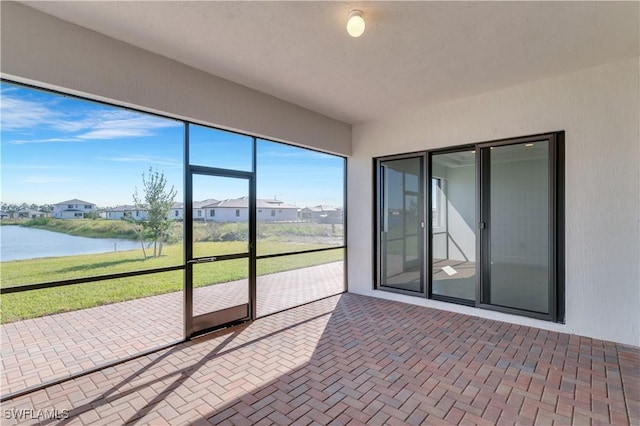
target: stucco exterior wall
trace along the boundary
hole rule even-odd
[[[272,208],[258,208],[257,210],[256,217],[258,222],[283,221],[294,221],[298,220],[298,213],[297,209],[287,208],[279,208],[276,207]],[[272,215],[272,211],[276,212]]]
[[[425,105],[382,120],[355,125],[353,129],[353,156],[349,159],[348,176],[349,215],[348,220],[349,291],[533,326],[640,346],[640,265],[639,218],[640,213],[639,62],[636,58],[438,105]],[[372,157],[555,131],[566,130],[566,231],[566,325],[553,323],[373,290],[372,221]]]
[[[233,207],[227,207],[223,208],[215,207],[215,217],[210,216],[210,210],[212,209],[207,209],[207,221],[211,221],[224,223],[227,222],[248,222],[248,209],[240,207],[237,208]],[[235,214],[237,210],[238,215]]]

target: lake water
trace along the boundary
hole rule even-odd
[[[0,226],[0,261],[6,261],[28,259],[43,257],[52,257],[99,253],[137,249],[141,248],[139,241],[109,238],[92,238],[73,236],[61,233],[32,228],[16,226]]]

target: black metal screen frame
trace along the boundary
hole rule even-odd
[[[77,99],[96,104],[119,108],[181,123],[184,127],[183,148],[183,166],[184,172],[183,185],[187,186],[186,175],[193,169],[197,170],[198,166],[189,166],[189,125],[196,125],[252,138],[252,176],[251,182],[253,193],[256,194],[257,168],[257,139],[341,158],[343,163],[343,244],[339,246],[256,256],[256,205],[255,197],[249,202],[249,214],[253,216],[253,225],[249,228],[250,240],[250,265],[249,274],[256,276],[256,260],[340,249],[344,249],[344,280],[343,293],[348,290],[347,224],[347,160],[345,156],[324,152],[320,150],[255,136],[240,132],[184,119],[178,116],[174,117],[169,114],[162,114],[112,102],[107,102],[34,85],[15,81],[5,78],[0,78],[0,82],[39,91]],[[172,271],[187,270],[187,258],[185,257],[182,264],[166,267],[132,271],[123,273],[75,278],[71,279],[6,287],[0,287],[0,295],[74,285],[87,285],[107,280],[132,277]],[[44,388],[70,380],[165,349],[187,341],[192,337],[187,329],[186,308],[183,313],[183,339],[110,362],[79,372],[8,394],[0,395],[0,402],[31,393]],[[257,300],[255,279],[250,288],[250,298],[253,302],[250,309],[250,320],[257,319]],[[192,301],[192,289],[187,289],[187,282],[184,278],[184,308]],[[307,302],[259,317],[262,318],[312,302]],[[183,196],[185,220],[188,211],[185,192]],[[183,244],[187,246],[183,228]],[[188,297],[191,301],[187,302]]]
[[[74,98],[95,104],[119,108],[165,119],[177,121],[184,125],[183,151],[183,161],[184,175],[183,182],[186,191],[186,179],[189,168],[196,170],[201,166],[189,166],[189,124],[227,132],[253,138],[252,153],[252,173],[256,174],[257,152],[256,147],[258,139],[283,145],[334,156],[343,160],[343,210],[344,244],[333,247],[255,256],[258,259],[308,253],[337,249],[345,249],[345,262],[346,264],[347,194],[347,165],[345,157],[310,148],[297,146],[289,143],[258,137],[243,133],[187,120],[169,115],[164,115],[137,108],[92,99],[88,97],[67,93],[57,90],[39,87],[35,85],[18,82],[4,78],[0,78],[0,82],[43,92],[51,93],[61,96]],[[91,276],[48,282],[37,283],[6,287],[0,287],[0,295],[72,285],[87,284],[106,280],[131,277],[171,271],[182,270],[186,269],[186,259],[183,259],[183,263],[167,267],[146,269],[107,275]],[[345,292],[347,289],[345,271]],[[251,214],[255,214],[255,208],[252,209]],[[255,187],[257,178],[252,182]],[[185,206],[185,218],[188,211]],[[212,169],[207,167],[203,169]]]

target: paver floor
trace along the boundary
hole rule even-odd
[[[281,312],[235,328],[229,329],[5,402],[3,406],[3,424],[32,423],[72,425],[251,424],[349,424],[353,425],[446,424],[640,424],[640,349],[627,346],[347,293]],[[45,418],[57,414],[57,421]]]
[[[89,369],[174,342],[183,340],[183,291],[134,300],[11,323],[0,326],[1,336],[2,394],[5,395]],[[262,316],[298,305],[342,292],[344,288],[343,261],[262,276],[257,279],[257,299],[258,315]],[[201,314],[248,302],[248,283],[244,280],[194,289],[194,313]]]

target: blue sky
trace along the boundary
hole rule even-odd
[[[0,157],[2,182],[0,200],[7,203],[55,203],[74,198],[94,203],[101,207],[131,204],[136,185],[141,191],[142,173],[152,167],[163,171],[170,185],[174,185],[178,192],[177,201],[183,201],[183,126],[182,122],[27,88],[1,83]],[[342,206],[343,162],[341,158],[266,141],[258,141],[258,198],[277,198],[287,203],[302,207],[320,204]],[[192,164],[249,171],[251,167],[251,138],[233,133],[197,126],[190,126],[190,155]],[[233,198],[244,195],[237,185],[226,184],[198,190],[216,199]]]

